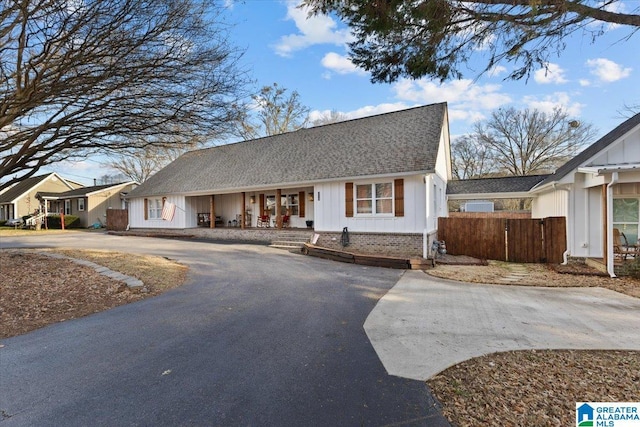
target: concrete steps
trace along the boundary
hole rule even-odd
[[[287,250],[294,251],[301,251],[305,244],[309,242],[308,234],[301,235],[300,233],[283,234],[284,233],[279,235],[277,240],[273,240],[269,246],[270,247]]]

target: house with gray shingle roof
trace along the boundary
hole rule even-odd
[[[446,183],[451,177],[447,105],[440,103],[315,127],[277,135],[189,152],[180,157],[129,193],[129,224],[132,229],[193,229],[203,225],[210,228],[233,225],[247,229],[267,225],[280,229],[284,216],[291,228],[307,228],[307,221],[313,221],[314,230],[329,247],[346,227],[351,234],[352,249],[362,241],[361,250],[376,251],[380,244],[393,251],[423,254],[424,237],[435,234],[438,216],[446,216]],[[162,208],[168,203],[176,206],[170,218],[162,218]]]
[[[503,198],[508,199],[531,198],[530,190],[545,179],[549,175],[531,175],[527,176],[518,176],[479,178],[460,180],[453,180],[448,182],[447,187],[447,194],[448,200],[490,199]]]
[[[124,207],[124,193],[127,193],[137,185],[137,182],[130,181],[119,183],[84,187],[59,193],[43,192],[39,192],[36,196],[46,208],[45,213],[59,213],[61,210],[66,215],[73,215],[79,217],[80,227],[89,227],[95,224],[106,225],[106,220],[107,210],[112,209],[120,209]]]
[[[50,173],[42,175],[30,177],[6,189],[0,193],[0,220],[7,220],[32,214],[41,207],[39,201],[36,197],[37,192],[44,191],[54,193],[59,193],[75,189],[81,187],[81,184],[65,179],[56,173]]]
[[[568,254],[576,257],[599,258],[604,259],[609,273],[614,276],[613,228],[616,228],[625,234],[630,244],[638,242],[640,222],[640,114],[636,114],[591,145],[535,186],[530,192],[533,197],[532,216],[538,218],[553,216],[563,216],[567,218]]]
[[[613,242],[614,228],[625,234],[629,244],[640,246],[639,234],[640,224],[640,114],[637,114],[621,124],[560,167],[553,174],[533,176],[474,179],[447,182],[448,200],[516,198],[532,198],[532,218],[542,218],[560,216],[567,218],[567,256],[603,259],[610,274],[614,275],[614,247]]]

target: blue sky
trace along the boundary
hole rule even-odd
[[[550,111],[554,106],[562,106],[577,120],[594,124],[600,137],[625,120],[619,114],[625,105],[640,104],[640,32],[623,41],[631,33],[628,27],[610,26],[602,37],[592,43],[589,34],[575,34],[566,40],[566,49],[560,56],[551,60],[547,70],[536,70],[527,81],[503,81],[512,67],[509,63],[498,64],[491,74],[476,79],[478,70],[483,69],[480,62],[470,64],[470,71],[460,80],[441,83],[427,79],[413,81],[404,79],[392,84],[372,84],[367,73],[354,67],[347,57],[346,43],[351,39],[348,28],[336,19],[324,16],[307,19],[305,11],[296,8],[297,2],[263,0],[227,1],[225,20],[231,24],[231,41],[246,51],[241,61],[256,83],[255,89],[275,83],[290,90],[298,91],[302,103],[310,108],[312,119],[333,109],[353,118],[438,102],[448,101],[451,133],[454,137],[470,131],[474,121],[489,117],[492,110],[502,107],[533,108]],[[90,159],[84,162],[61,165],[51,169],[90,185],[93,178],[111,172],[99,166],[99,159]],[[625,0],[617,5],[627,12],[639,13],[640,0]]]

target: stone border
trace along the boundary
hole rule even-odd
[[[138,279],[112,270],[108,268],[87,260],[79,259],[60,254],[41,251],[20,251],[23,252],[31,252],[52,258],[69,260],[77,264],[85,266],[93,269],[98,273],[118,281],[124,282],[127,286],[129,288],[133,290],[140,290],[144,288],[144,283]]]

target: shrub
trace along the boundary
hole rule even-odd
[[[72,215],[64,215],[65,229],[70,228],[80,228],[80,220],[78,216]],[[61,224],[60,215],[48,216],[47,220],[48,228],[53,229],[62,229]]]
[[[5,226],[5,225],[7,221],[5,220],[0,220],[0,227]]]

